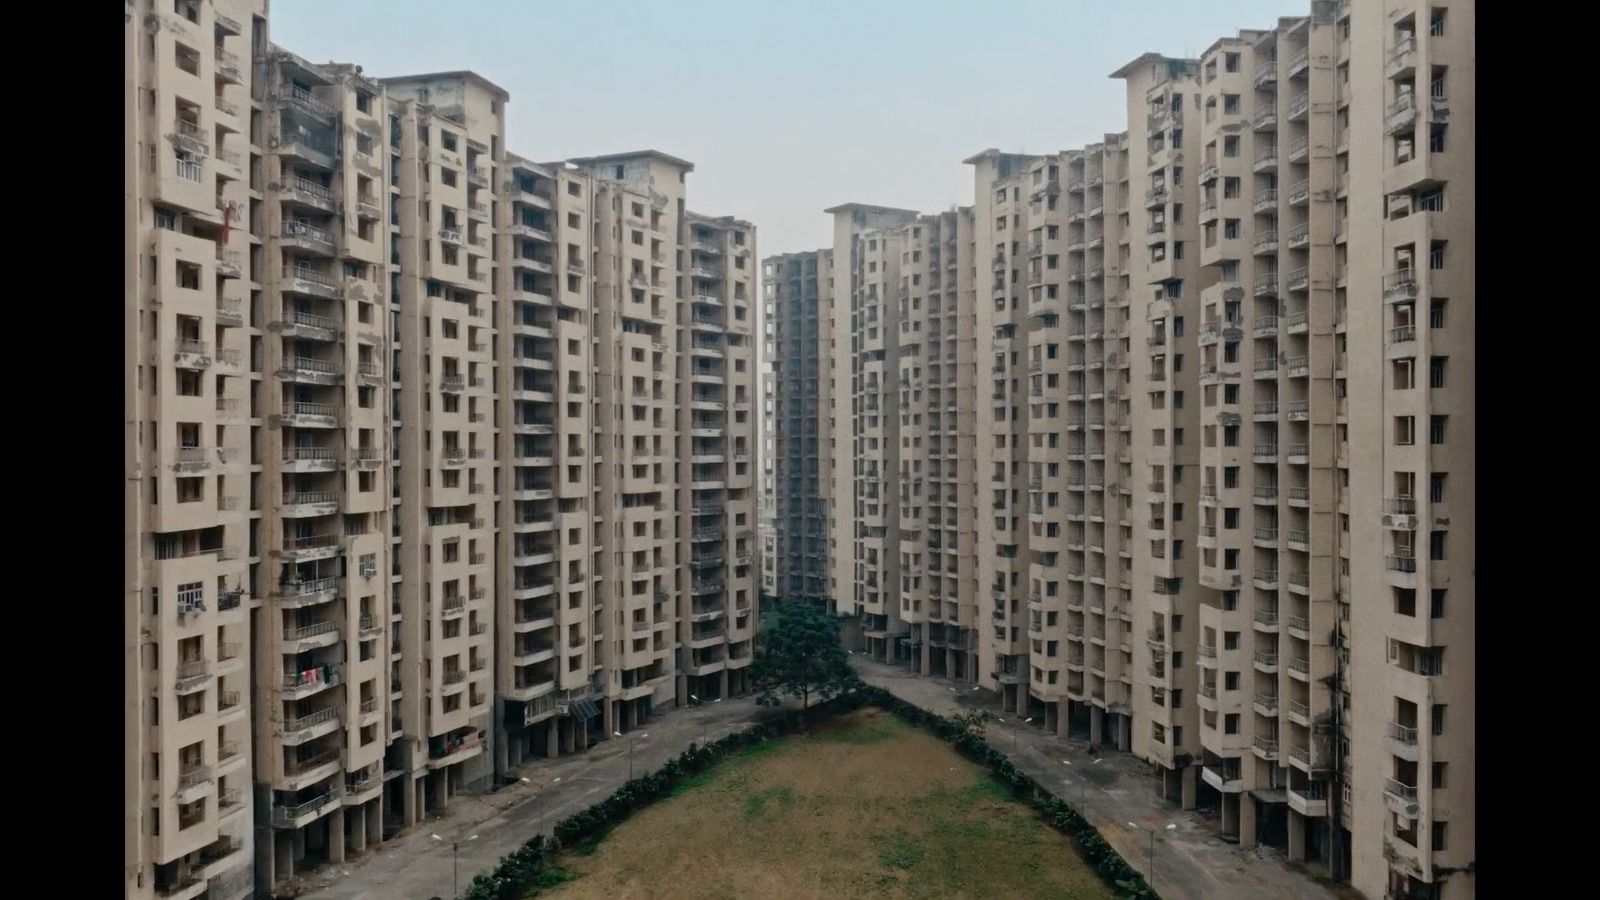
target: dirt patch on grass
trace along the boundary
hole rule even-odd
[[[1066,838],[1047,826],[983,770],[963,759],[951,747],[877,709],[866,709],[815,727],[810,734],[760,744],[700,775],[669,798],[633,816],[585,854],[566,853],[558,863],[572,879],[538,892],[539,897],[584,898],[959,897],[1113,898]]]

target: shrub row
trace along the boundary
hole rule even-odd
[[[538,885],[540,875],[562,849],[598,840],[636,811],[669,795],[683,781],[744,748],[786,735],[799,721],[793,712],[702,745],[693,744],[654,773],[630,780],[604,800],[557,823],[552,840],[539,834],[502,859],[493,870],[476,876],[462,896],[464,900],[521,900]],[[953,718],[936,715],[900,699],[884,689],[862,684],[806,711],[812,717],[846,713],[868,705],[878,707],[953,744],[962,755],[988,769],[1009,788],[1014,797],[1031,805],[1046,822],[1071,837],[1103,880],[1123,896],[1137,900],[1156,900],[1155,892],[1077,811],[1049,792],[978,735]]]

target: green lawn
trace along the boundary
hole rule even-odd
[[[1065,838],[1009,797],[1003,786],[941,741],[873,708],[819,726],[812,734],[759,744],[680,785],[671,797],[640,812],[598,842],[563,855],[539,897],[950,897],[1113,898]]]

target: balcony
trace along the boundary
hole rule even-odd
[[[283,559],[291,561],[306,561],[323,558],[327,558],[337,555],[340,549],[340,536],[336,534],[312,534],[299,536],[285,536],[281,553]]]
[[[1259,651],[1254,654],[1253,665],[1256,670],[1265,673],[1276,673],[1279,665],[1278,653]]]
[[[1407,130],[1415,124],[1417,117],[1417,108],[1414,94],[1408,93],[1399,96],[1397,100],[1389,104],[1385,110],[1384,126],[1386,135],[1390,135]]]
[[[343,295],[343,285],[333,278],[312,269],[308,266],[287,264],[282,268],[283,288],[287,292],[332,299],[340,299]]]
[[[240,58],[232,53],[217,47],[214,52],[215,72],[217,78],[227,83],[236,84],[243,84]]]
[[[1399,78],[1414,72],[1416,56],[1417,42],[1414,34],[1408,34],[1399,40],[1386,54],[1384,68],[1384,77],[1388,79]]]
[[[309,89],[291,83],[281,85],[276,93],[278,100],[285,105],[321,121],[331,124],[337,120],[339,112],[335,107],[318,98]]]
[[[334,256],[337,251],[337,243],[333,234],[306,221],[293,220],[284,222],[282,236],[285,245],[322,256]]]
[[[1287,120],[1292,121],[1303,121],[1307,115],[1309,107],[1309,100],[1307,92],[1302,91],[1290,99],[1286,112]]]
[[[1268,104],[1259,109],[1252,118],[1252,131],[1261,132],[1275,129],[1277,125],[1277,114],[1274,105]]]
[[[309,800],[288,805],[273,805],[271,817],[273,826],[279,828],[298,828],[310,823],[321,812],[338,801],[340,795],[337,789],[331,789]]]
[[[1383,280],[1383,297],[1386,302],[1413,300],[1417,297],[1418,287],[1413,268],[1403,268],[1386,274]]]
[[[1409,818],[1414,818],[1419,810],[1418,795],[1418,789],[1416,785],[1409,785],[1392,778],[1385,778],[1383,792],[1386,803],[1391,809],[1400,814]]]
[[[284,699],[301,699],[342,683],[339,670],[330,665],[312,666],[305,670],[284,675],[281,684],[281,689]]]
[[[1258,735],[1253,738],[1252,744],[1255,754],[1263,759],[1273,760],[1278,757],[1279,748],[1277,739]]]
[[[1326,782],[1318,781],[1311,781],[1301,788],[1291,784],[1286,791],[1286,798],[1290,808],[1308,817],[1321,817],[1327,815]]]
[[[341,462],[337,449],[330,447],[306,446],[290,446],[283,449],[282,460],[286,470],[293,472],[332,472],[339,470]]]
[[[195,660],[177,665],[174,670],[175,683],[173,688],[179,693],[187,693],[205,686],[211,678],[213,674],[210,662],[206,660]]]

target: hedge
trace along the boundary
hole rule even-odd
[[[564,848],[598,840],[632,813],[670,794],[679,783],[743,748],[786,735],[797,720],[792,712],[701,746],[694,743],[658,771],[626,782],[606,799],[555,824],[553,840],[539,834],[502,859],[493,870],[476,876],[462,895],[463,900],[520,900],[535,889],[540,874]],[[873,705],[954,745],[960,754],[985,767],[1009,788],[1014,798],[1029,804],[1045,822],[1072,838],[1098,875],[1123,897],[1139,900],[1156,900],[1157,895],[1140,876],[1075,809],[1048,791],[978,735],[953,718],[937,715],[907,702],[882,689],[860,683],[851,690],[805,711],[810,714],[835,715]]]

